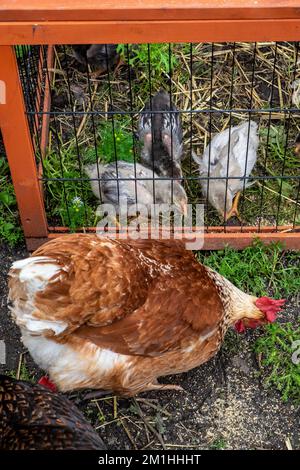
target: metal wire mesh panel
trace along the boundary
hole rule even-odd
[[[36,144],[37,162],[44,191],[48,222],[52,231],[88,229],[94,227],[101,216],[95,211],[99,203],[111,201],[117,206],[122,198],[143,204],[147,201],[173,203],[183,213],[184,197],[189,205],[203,204],[205,208],[204,224],[207,230],[228,231],[228,227],[245,232],[254,228],[259,232],[267,227],[273,230],[294,230],[300,223],[299,200],[300,181],[299,158],[294,144],[299,131],[300,73],[298,43],[235,43],[165,44],[143,44],[68,46],[56,46],[53,51],[43,47],[19,49],[19,65],[27,112]]]
[[[18,63],[26,108],[28,112],[29,121],[31,133],[37,137],[38,137],[41,132],[42,115],[37,113],[43,110],[42,105],[44,98],[45,71],[44,54],[42,50],[39,46],[16,46],[15,50]]]

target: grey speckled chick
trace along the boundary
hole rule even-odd
[[[91,179],[91,188],[96,197],[100,199],[103,203],[108,203],[113,204],[117,209],[121,199],[126,199],[128,206],[136,204],[137,202],[145,205],[149,208],[151,204],[172,204],[172,181],[159,179],[159,176],[150,169],[138,163],[134,164],[120,160],[117,163],[118,172],[115,163],[103,164],[93,164],[85,167],[85,172]],[[184,189],[177,180],[173,180],[173,203],[181,213],[186,214],[187,210],[187,196]],[[154,183],[154,192],[153,189],[153,181]]]
[[[141,162],[148,167],[154,170],[158,175],[174,177],[181,179],[182,175],[181,162],[183,149],[182,140],[181,118],[179,113],[170,113],[167,111],[178,111],[175,105],[171,104],[170,95],[161,89],[152,99],[144,109],[144,111],[162,111],[157,113],[146,113],[140,115],[139,126],[139,138],[143,145],[141,156]]]

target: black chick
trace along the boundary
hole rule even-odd
[[[118,65],[120,60],[120,56],[117,52],[117,44],[89,44],[87,45],[74,45],[72,46],[76,60],[80,63],[84,65],[89,64],[96,71],[98,75],[105,73],[114,69],[114,67]]]
[[[175,112],[179,110],[171,102],[170,95],[161,89],[152,99],[151,102],[146,105],[143,111],[150,111],[149,113],[141,114],[139,122],[139,137],[143,145],[141,153],[141,162],[146,166],[152,169],[154,166],[154,171],[160,176],[167,176],[181,179],[182,175],[181,162],[183,149],[182,140],[182,130],[180,113]],[[171,113],[168,111],[176,111]]]
[[[0,450],[95,450],[102,450],[106,449],[102,440],[77,408],[65,397],[52,392],[41,386],[18,380],[0,374]]]

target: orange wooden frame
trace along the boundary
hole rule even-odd
[[[237,20],[233,19],[227,20],[176,20],[128,21],[73,21],[65,22],[61,21],[45,22],[0,22],[0,44],[8,43],[16,45],[20,43],[25,44],[70,44],[83,43],[83,37],[85,43],[123,43],[125,38],[128,43],[183,42],[228,42],[233,41],[237,42],[266,41],[296,41],[300,36],[300,17],[291,19]]]
[[[75,21],[79,19],[83,21],[104,20],[119,20],[123,21],[136,20],[170,19],[177,20],[198,19],[213,20],[217,18],[224,20],[230,18],[263,19],[290,18],[299,13],[299,3],[294,0],[257,0],[253,3],[246,0],[190,0],[186,2],[179,0],[149,0],[142,2],[135,0],[124,0],[120,3],[113,0],[87,0],[83,2],[79,0],[24,0],[20,1],[2,0],[0,7],[0,20],[7,21]]]
[[[49,238],[57,236],[48,228],[32,143],[29,130],[15,56],[12,45],[37,44],[55,44],[82,43],[84,38],[84,43],[109,43],[128,42],[135,43],[158,42],[267,41],[300,41],[300,6],[298,0],[258,0],[251,2],[244,0],[190,0],[186,2],[179,0],[149,0],[143,3],[138,0],[126,0],[119,2],[112,0],[50,0],[21,0],[13,2],[9,0],[2,0],[0,7],[0,80],[5,81],[7,92],[6,104],[0,104],[0,125],[6,149],[28,248],[33,249]],[[256,227],[233,228],[228,228],[224,234],[221,227],[211,227],[205,235],[204,249],[222,248],[225,243],[240,249],[250,244],[254,237],[259,237],[266,243],[275,240],[284,241],[287,248],[300,249],[300,229],[290,231],[291,227],[281,228],[275,233],[274,228],[262,227],[259,234]],[[47,119],[44,119],[42,132],[43,142],[47,141]],[[49,105],[49,94],[47,92],[45,106]]]
[[[255,239],[259,238],[264,244],[281,241],[285,249],[300,249],[300,230],[295,232],[287,231],[272,232],[262,230],[259,234],[256,227],[246,227],[252,230],[241,232],[243,233],[232,230],[226,232],[226,234],[215,229],[220,229],[223,227],[212,227],[203,234],[203,230],[195,227],[195,239],[204,237],[202,249],[205,250],[215,250],[224,248],[226,246],[230,246],[236,249],[242,249],[250,245]],[[60,232],[49,232],[48,237],[44,239],[38,238],[27,238],[27,246],[30,251],[32,251],[39,247],[40,245],[49,239],[54,239],[70,232],[66,229],[62,227]],[[86,233],[95,233],[95,228],[86,229]],[[190,239],[186,239],[187,241],[191,241]]]
[[[148,0],[144,2],[137,0],[124,0],[120,3],[113,0],[85,0],[26,0],[11,2],[11,0],[2,0],[0,7],[0,45],[15,44],[58,44],[81,43],[83,37],[86,43],[95,43],[124,42],[124,37],[129,43],[158,42],[263,41],[299,40],[300,35],[300,8],[297,0],[258,0],[251,2],[244,0],[190,0],[186,2],[179,0]]]
[[[1,78],[6,84],[6,103],[0,105],[0,125],[11,173],[14,186],[24,233],[26,238],[33,236],[44,238],[48,236],[48,230],[44,206],[39,184],[34,152],[28,122],[25,113],[25,106],[18,68],[14,51],[10,46],[4,46],[0,48],[0,73]]]

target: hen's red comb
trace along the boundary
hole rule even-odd
[[[283,310],[280,308],[284,305],[285,301],[285,299],[274,299],[267,297],[259,297],[255,303],[256,305],[265,315],[266,320],[271,323],[275,321],[276,319],[276,314]]]
[[[46,388],[48,388],[50,391],[55,392],[57,391],[57,387],[56,387],[55,383],[53,383],[47,376],[43,376],[39,379],[38,384],[39,384]]]

